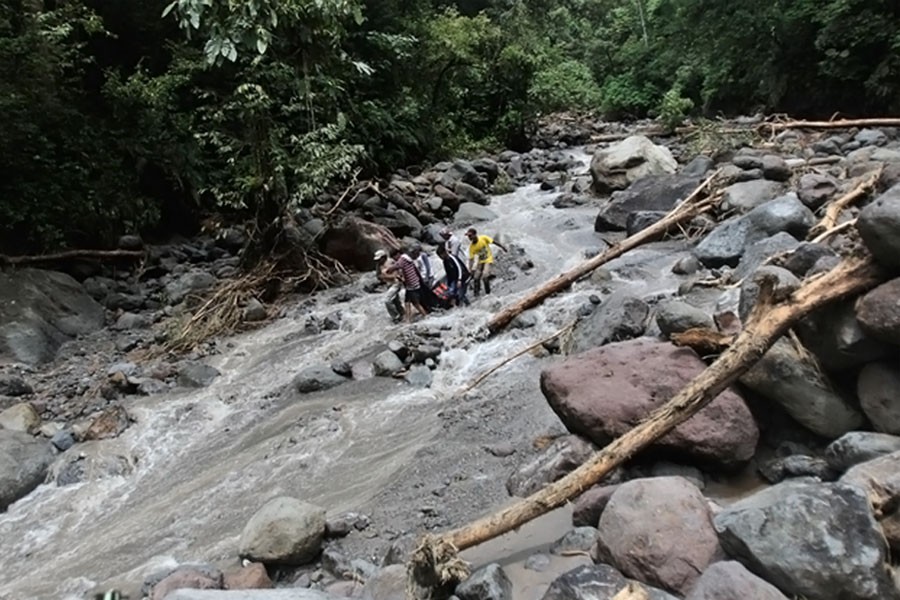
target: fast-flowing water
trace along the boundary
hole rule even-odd
[[[385,342],[406,326],[389,324],[380,295],[360,293],[351,301],[337,304],[334,291],[322,293],[266,328],[234,338],[226,351],[210,361],[223,373],[209,388],[136,400],[128,406],[137,422],[118,438],[71,449],[93,456],[127,456],[131,472],[63,487],[47,483],[0,515],[0,538],[4,567],[0,572],[0,599],[79,598],[98,585],[142,580],[149,572],[187,560],[219,560],[233,556],[242,526],[262,501],[278,494],[295,495],[335,511],[352,510],[383,488],[418,450],[432,443],[439,431],[438,414],[445,394],[471,380],[483,366],[522,347],[515,336],[501,336],[469,345],[466,352],[445,351],[430,389],[418,389],[388,378],[344,384],[338,393],[303,397],[280,393],[300,369],[358,356],[362,348]],[[493,199],[491,207],[500,217],[478,227],[524,249],[536,267],[512,282],[495,284],[496,294],[469,307],[429,317],[427,324],[448,329],[449,339],[469,340],[498,305],[583,260],[585,250],[603,247],[593,228],[594,206],[560,210],[550,206],[554,196],[530,186]],[[538,323],[529,335],[535,339],[558,328],[563,315],[572,315],[578,299],[561,294],[535,311]],[[341,328],[312,335],[303,331],[308,315],[325,316],[339,309],[342,313]],[[645,294],[678,285],[656,272],[647,285],[645,273],[633,276],[635,288]],[[575,152],[585,164],[588,156]]]

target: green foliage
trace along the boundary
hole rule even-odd
[[[657,111],[659,120],[664,127],[670,131],[683,124],[694,104],[692,100],[682,95],[682,87],[680,83],[675,83],[673,87],[664,94]]]
[[[533,105],[539,110],[545,112],[554,112],[574,109],[589,110],[597,110],[601,104],[601,91],[588,67],[580,61],[570,60],[548,66],[536,72],[529,91],[529,97]]]

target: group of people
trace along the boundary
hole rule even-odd
[[[439,232],[443,242],[437,245],[436,254],[442,263],[444,274],[443,281],[436,282],[430,257],[423,250],[421,244],[415,243],[407,249],[399,248],[390,251],[378,250],[374,257],[376,265],[375,273],[378,280],[388,285],[386,304],[388,312],[395,321],[405,320],[410,323],[416,311],[424,317],[431,310],[445,306],[450,307],[470,304],[466,294],[471,281],[475,297],[480,295],[483,286],[485,294],[489,294],[491,273],[494,260],[492,244],[507,252],[506,246],[486,235],[480,234],[473,228],[467,229],[465,236],[469,242],[467,255],[463,253],[461,240],[448,227]],[[404,302],[399,301],[401,289],[404,293]]]

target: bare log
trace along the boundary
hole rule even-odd
[[[690,347],[702,356],[717,354],[721,353],[733,343],[736,337],[734,334],[728,334],[720,332],[716,330],[703,327],[699,327],[686,330],[685,332],[674,333],[669,336],[670,341],[677,346],[681,346]]]
[[[19,256],[0,255],[0,266],[7,265],[19,266],[21,265],[38,264],[79,259],[108,260],[126,258],[136,260],[143,258],[146,254],[142,251],[120,250],[72,250],[52,254]]]
[[[776,280],[774,276],[760,277],[760,295],[746,327],[716,361],[691,381],[674,397],[651,414],[649,418],[596,453],[579,468],[535,493],[497,512],[439,536],[427,535],[413,554],[408,567],[408,594],[418,600],[437,598],[468,575],[468,564],[458,557],[458,552],[508,532],[560,506],[595,484],[617,467],[688,419],[705,406],[754,365],[779,338],[787,332],[794,322],[827,303],[868,290],[885,279],[886,275],[869,256],[846,259],[829,272],[809,279],[790,295],[780,299],[776,296]]]
[[[779,122],[765,122],[758,125],[758,130],[761,132],[767,129],[773,135],[781,131],[792,129],[844,129],[862,127],[896,127],[900,126],[900,118],[868,118],[864,119],[850,119],[821,121],[791,120]]]
[[[862,177],[852,189],[827,205],[825,213],[821,220],[810,232],[810,237],[816,237],[821,233],[832,229],[836,226],[842,212],[853,203],[865,197],[875,190],[877,186],[883,171],[883,165]]]
[[[708,198],[701,200],[701,196],[720,172],[716,171],[705,180],[682,202],[658,222],[614,245],[605,251],[572,269],[555,277],[520,300],[496,313],[487,324],[490,333],[495,334],[504,328],[519,314],[539,304],[552,294],[565,290],[580,278],[636,247],[653,240],[662,235],[672,227],[696,216],[711,206],[713,201]]]
[[[459,392],[460,396],[470,391],[499,369],[521,356],[532,351],[542,345],[563,335],[574,327],[577,321],[572,321],[564,327],[553,334],[534,343],[508,357],[497,364],[480,375],[468,385]]]

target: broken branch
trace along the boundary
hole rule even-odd
[[[713,201],[709,199],[700,200],[701,196],[720,172],[716,171],[700,184],[686,199],[673,209],[661,220],[618,243],[593,258],[570,270],[555,277],[525,297],[495,314],[487,324],[490,333],[495,334],[507,326],[517,315],[539,304],[553,294],[566,289],[580,278],[632,249],[663,235],[668,229],[701,213],[712,205]]]
[[[817,236],[820,232],[831,230],[836,226],[842,212],[853,203],[875,190],[880,179],[883,169],[883,164],[875,170],[862,177],[860,181],[849,191],[837,199],[827,205],[824,217],[821,220],[810,232],[810,236]]]
[[[900,126],[900,118],[869,118],[867,119],[854,119],[819,121],[793,120],[781,122],[765,122],[758,125],[758,129],[760,133],[767,128],[771,134],[790,129],[843,129],[861,127],[896,127]]]
[[[17,265],[36,264],[76,259],[83,259],[106,260],[125,258],[137,260],[145,256],[144,251],[118,250],[72,250],[57,253],[40,255],[26,256],[14,256],[0,255],[0,266],[7,265]]]

